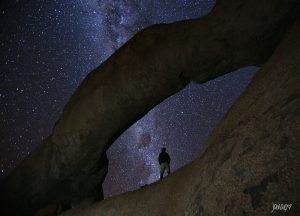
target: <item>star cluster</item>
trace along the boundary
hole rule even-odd
[[[72,0],[17,0],[13,1],[2,1],[0,11],[0,149],[0,178],[6,175],[38,145],[42,139],[49,135],[54,124],[61,114],[62,110],[68,99],[81,82],[90,71],[98,66],[137,32],[147,26],[158,23],[166,23],[203,16],[209,12],[215,4],[215,0],[166,0],[162,1],[144,0]],[[104,184],[104,191],[107,196],[134,189],[157,180],[158,171],[157,156],[161,147],[165,145],[172,158],[171,169],[175,170],[184,165],[196,157],[208,136],[218,121],[245,87],[255,72],[256,68],[247,68],[201,85],[192,83],[179,93],[169,98],[149,112],[146,116],[129,128],[115,143],[108,151],[109,163],[109,172]]]
[[[191,83],[180,92],[170,97],[154,108],[141,119],[133,125],[118,138],[108,151],[109,165],[109,171],[103,186],[106,197],[107,196],[115,195],[130,190],[134,190],[147,184],[151,184],[159,179],[159,171],[158,156],[162,147],[166,147],[171,159],[171,170],[176,170],[192,161],[198,156],[208,137],[219,121],[242,92],[248,84],[258,68],[254,67],[248,67],[236,71],[211,81],[204,84]]]

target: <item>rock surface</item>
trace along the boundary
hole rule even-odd
[[[169,96],[180,90],[190,81],[204,82],[243,66],[262,65],[271,55],[289,26],[293,23],[299,12],[299,0],[229,0],[220,2],[208,16],[198,19],[179,22],[168,25],[156,25],[140,32],[87,77],[76,91],[66,106],[62,116],[55,126],[51,135],[43,141],[40,147],[15,169],[0,185],[0,214],[4,215],[8,212],[12,215],[31,215],[39,209],[49,205],[87,202],[103,198],[101,185],[107,172],[107,161],[105,152],[121,133],[153,107]],[[137,193],[150,193],[148,198],[157,199],[155,209],[183,196],[183,199],[190,200],[190,211],[185,215],[197,215],[218,203],[222,204],[222,198],[230,192],[228,199],[238,197],[240,191],[233,188],[223,189],[223,193],[209,194],[210,190],[202,191],[203,187],[220,188],[230,181],[234,182],[240,177],[249,182],[249,188],[245,189],[244,200],[259,199],[253,203],[255,208],[264,201],[262,195],[273,184],[281,179],[281,173],[265,176],[266,180],[257,178],[261,177],[245,170],[265,167],[264,161],[251,161],[248,157],[257,148],[264,150],[276,147],[269,145],[262,145],[261,140],[275,138],[271,135],[262,133],[258,128],[265,119],[260,119],[255,122],[256,109],[264,107],[263,104],[257,106],[259,98],[250,105],[250,97],[244,103],[249,106],[234,107],[239,113],[223,123],[211,138],[203,155],[187,169],[180,170],[171,177],[191,175],[188,185],[176,180],[155,185]],[[292,145],[294,139],[288,133],[295,135],[296,129],[290,128],[282,138],[283,147]],[[241,162],[242,166],[229,162],[233,156],[242,150],[249,151]],[[175,183],[182,186],[180,190],[167,193],[159,197],[159,187],[174,188]],[[233,211],[235,205],[243,200],[232,199],[234,203],[228,204],[226,212]],[[228,140],[236,137],[236,143],[245,143],[236,150]],[[126,203],[130,206],[130,199],[134,200],[139,196],[126,195],[129,199]],[[276,80],[274,87],[281,81],[273,76],[268,76],[272,80]],[[272,158],[268,163],[273,164],[273,156],[263,155],[265,159]],[[254,145],[252,141],[258,136],[263,138]],[[232,123],[240,134],[233,137],[234,130]],[[286,97],[284,86],[281,86],[282,97]],[[265,94],[259,89],[265,87],[259,85],[255,91]],[[274,129],[261,127],[265,130],[273,133]],[[170,207],[168,215],[177,210]],[[237,177],[231,176],[229,172],[236,172]],[[185,201],[177,207],[183,209]],[[195,192],[183,194],[185,190]],[[146,203],[142,202],[139,206],[140,209]],[[112,205],[108,200],[102,203]],[[284,117],[289,117],[289,109]],[[249,115],[245,120],[240,117]],[[256,185],[250,185],[256,179]],[[246,133],[250,134],[247,142]],[[224,178],[217,178],[220,173]],[[238,119],[240,126],[235,125]],[[284,77],[278,71],[279,77]],[[284,108],[288,108],[290,101]],[[190,170],[201,169],[196,172]],[[219,157],[219,162],[214,161]],[[293,74],[296,80],[297,74]],[[211,185],[207,184],[216,181]]]
[[[120,195],[94,204],[81,210],[77,209],[67,212],[62,216],[113,216],[117,215],[128,216],[165,216],[236,215],[269,215],[273,209],[273,204],[292,204],[291,209],[284,212],[275,209],[273,215],[300,215],[300,144],[300,47],[300,18],[293,28],[285,35],[283,40],[272,56],[256,75],[247,89],[230,110],[210,136],[206,147],[195,161],[172,174],[161,182],[150,185],[146,188]]]

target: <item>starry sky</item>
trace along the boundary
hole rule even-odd
[[[89,72],[98,66],[137,32],[147,26],[158,23],[168,23],[180,20],[199,17],[208,14],[215,4],[215,0],[92,0],[1,0],[0,9],[0,180],[6,175],[36,147],[40,144],[41,140],[50,134],[52,127],[61,114],[64,106],[74,91]],[[161,147],[166,147],[171,157],[171,169],[176,170],[197,157],[209,134],[232,104],[245,88],[257,70],[255,67],[247,67],[211,81],[204,84],[191,83],[183,90],[167,99],[153,109],[121,135],[107,152],[109,160],[109,172],[103,185],[105,196],[108,197],[129,190],[133,190],[157,180],[159,176],[157,158]]]

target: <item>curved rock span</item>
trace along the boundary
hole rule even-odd
[[[126,193],[94,204],[85,208],[71,210],[62,216],[107,216],[120,215],[124,216],[139,215],[147,216],[158,215],[178,216],[227,215],[299,215],[300,211],[300,173],[300,164],[299,160],[300,152],[300,84],[300,18],[293,28],[286,34],[274,53],[256,75],[246,90],[225,116],[210,136],[205,148],[196,160],[172,174],[162,181],[139,190]]]
[[[117,137],[133,123],[161,101],[180,90],[191,81],[202,83],[241,67],[251,65],[264,65],[249,87],[211,135],[205,149],[196,161],[176,172],[165,180],[135,192],[131,192],[96,204],[80,211],[76,209],[66,215],[266,215],[271,209],[272,202],[294,203],[291,211],[299,211],[299,163],[295,160],[299,155],[299,104],[300,63],[299,22],[296,22],[300,9],[298,0],[229,0],[220,2],[207,17],[164,25],[155,25],[140,32],[100,66],[89,74],[68,102],[60,119],[54,127],[51,136],[44,140],[38,149],[32,154],[0,184],[0,215],[33,215],[37,210],[49,205],[78,204],[103,198],[101,185],[107,172],[107,160],[105,152]]]

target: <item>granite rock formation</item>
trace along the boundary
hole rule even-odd
[[[205,148],[196,160],[172,174],[162,181],[139,190],[126,193],[94,204],[88,207],[67,212],[62,216],[112,216],[116,215],[129,216],[151,216],[156,215],[163,216],[237,215],[300,215],[300,164],[299,160],[300,156],[300,84],[300,18],[285,36],[273,54],[256,75],[246,90],[225,116],[210,136]],[[290,210],[276,210],[271,214],[274,204],[292,204]]]
[[[51,135],[0,184],[0,215],[31,215],[45,206],[67,204],[77,204],[103,198],[101,185],[107,172],[107,161],[105,152],[119,135],[153,107],[169,96],[179,91],[192,80],[201,83],[244,66],[265,64],[247,91],[233,107],[210,138],[205,150],[195,162],[175,173],[160,184],[156,184],[134,193],[125,194],[117,198],[103,201],[78,215],[93,215],[93,211],[101,212],[105,215],[119,215],[117,207],[122,209],[122,215],[137,215],[139,209],[151,209],[151,215],[212,215],[220,213],[230,215],[266,212],[262,205],[274,201],[289,201],[278,199],[281,192],[296,203],[295,191],[299,191],[296,185],[298,164],[292,159],[299,154],[299,147],[295,144],[299,137],[299,128],[295,125],[299,117],[299,89],[296,84],[299,83],[299,55],[298,42],[295,36],[298,32],[286,34],[297,18],[299,11],[299,0],[229,0],[220,2],[207,17],[164,25],[155,25],[140,32],[100,66],[89,74],[68,102],[60,119],[54,127]],[[160,208],[168,208],[166,213],[161,212]],[[281,159],[288,155],[286,163]],[[284,36],[284,42],[277,46]]]

